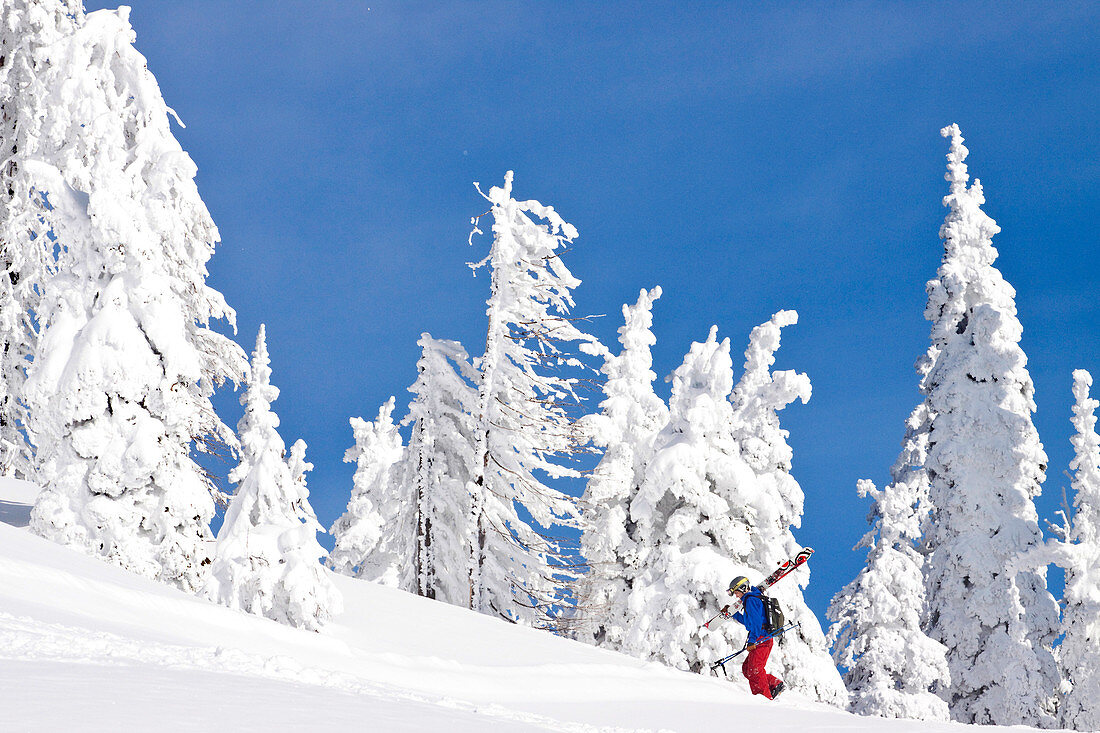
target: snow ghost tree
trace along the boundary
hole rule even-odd
[[[780,427],[778,412],[797,399],[806,404],[812,394],[809,376],[789,370],[772,371],[783,328],[797,323],[798,315],[794,310],[779,311],[767,322],[753,329],[745,355],[744,373],[732,392],[732,434],[739,447],[740,456],[752,470],[753,479],[732,485],[727,496],[733,519],[748,528],[748,548],[735,558],[742,566],[741,574],[751,578],[765,574],[802,549],[791,530],[800,526],[804,505],[804,492],[791,474],[793,452],[787,442],[788,432]],[[809,583],[810,570],[807,566],[767,592],[779,601],[789,622],[799,625],[777,639],[769,664],[790,688],[837,706],[845,706],[848,700],[844,685],[830,656],[820,623],[806,603],[801,590]]]
[[[861,480],[858,487],[860,497],[870,496],[873,502],[869,517],[871,528],[856,547],[869,549],[866,564],[857,577],[834,597],[827,612],[833,624],[829,635],[836,663],[848,669],[844,677],[851,700],[851,711],[861,715],[947,721],[949,715],[946,703],[931,690],[949,682],[945,646],[927,637],[919,627],[924,604],[923,559],[914,544],[920,535],[920,511],[925,502],[915,491],[920,485],[899,479],[879,492],[869,480]]]
[[[423,334],[419,342],[422,350],[417,381],[408,389],[414,396],[404,423],[413,425],[401,475],[405,494],[412,494],[415,544],[411,564],[415,576],[414,593],[463,607],[469,603],[470,593],[468,570],[472,549],[469,522],[470,504],[467,484],[473,474],[474,436],[473,412],[477,405],[476,374],[471,367],[465,350],[458,342],[433,339],[429,334]]]
[[[40,336],[24,390],[39,476],[44,486],[32,513],[31,526],[41,535],[193,592],[203,587],[214,488],[190,452],[234,441],[232,431],[218,419],[209,401],[215,386],[227,378],[239,379],[247,365],[240,347],[207,327],[213,319],[235,320],[223,297],[205,284],[207,264],[219,235],[194,184],[195,166],[171,134],[166,106],[156,82],[132,44],[134,36],[124,9],[90,13],[70,38],[49,48],[49,64],[71,75],[61,85],[57,100],[67,111],[49,122],[62,128],[42,131],[46,139],[65,139],[64,150],[38,168],[43,195],[51,206],[51,233],[59,250],[57,268],[39,303]]]
[[[634,621],[627,603],[637,567],[637,548],[629,515],[631,502],[638,488],[638,480],[653,439],[668,421],[668,411],[663,401],[654,393],[651,348],[655,342],[652,330],[652,303],[662,294],[659,287],[647,292],[642,290],[635,306],[623,305],[624,324],[618,331],[622,349],[616,357],[607,350],[603,351],[604,399],[600,404],[600,412],[586,417],[584,421],[596,444],[604,449],[604,455],[589,479],[581,504],[585,520],[581,542],[581,551],[589,569],[581,583],[578,601],[579,637],[608,648],[619,649],[627,629]]]
[[[313,466],[305,461],[305,442],[298,440],[287,457],[284,443],[277,430],[280,421],[270,406],[280,392],[270,382],[271,371],[264,326],[260,326],[246,390],[240,401],[246,410],[239,423],[240,461],[228,478],[238,485],[218,534],[209,592],[219,603],[297,627],[317,630],[342,609],[342,598],[318,561],[325,553],[315,537],[322,530],[309,503],[305,474]]]
[[[326,561],[337,572],[408,591],[415,589],[411,561],[414,544],[412,501],[402,481],[401,468],[403,449],[401,437],[392,419],[395,400],[391,397],[380,409],[376,421],[368,422],[359,417],[350,419],[356,444],[345,453],[344,461],[356,465],[352,492],[347,509],[329,530],[335,539],[335,545]]]
[[[491,292],[487,302],[488,324],[485,353],[476,360],[478,397],[474,418],[475,436],[473,472],[468,483],[473,553],[468,564],[471,608],[516,622],[545,623],[553,609],[563,602],[562,582],[575,575],[558,542],[546,535],[553,525],[577,526],[579,514],[573,499],[545,482],[540,475],[553,479],[578,476],[577,471],[563,465],[564,459],[579,450],[581,439],[569,412],[579,405],[574,379],[564,376],[562,370],[582,366],[578,360],[562,351],[564,343],[592,344],[594,338],[580,331],[568,314],[573,305],[571,290],[580,284],[560,259],[559,250],[578,235],[550,206],[512,199],[512,171],[507,172],[504,187],[492,187],[486,197],[491,205],[493,241],[488,256],[471,268],[489,267]]]
[[[50,48],[66,43],[84,17],[81,2],[56,0],[6,0],[0,7],[0,227],[0,474],[31,478],[31,455],[22,428],[28,423],[22,391],[28,360],[33,357],[37,331],[34,316],[39,310],[39,300],[53,261],[53,208],[50,202],[51,190],[71,136],[62,133],[69,131],[70,108],[56,103],[70,70],[49,62]]]
[[[868,519],[872,526],[855,549],[868,548],[866,564],[858,576],[835,596],[827,612],[833,623],[830,638],[836,663],[849,668],[844,678],[851,697],[851,709],[858,714],[936,720],[948,719],[948,707],[934,691],[948,688],[950,677],[946,662],[946,647],[926,636],[921,625],[926,605],[924,581],[924,558],[919,551],[922,521],[928,514],[928,472],[924,466],[927,456],[930,420],[927,404],[920,403],[909,416],[902,450],[891,471],[892,483],[879,492],[870,481],[859,481],[859,496],[872,496],[873,503]]]
[[[929,606],[925,632],[946,646],[952,686],[943,692],[954,719],[965,723],[1050,725],[1049,705],[1057,684],[1057,670],[1051,649],[1058,627],[1058,606],[1046,588],[1045,569],[1014,572],[1008,569],[1015,556],[1043,543],[1033,499],[1040,494],[1047,459],[1032,421],[1034,389],[1019,342],[1022,332],[1011,287],[993,265],[997,253],[991,241],[1000,228],[979,208],[985,201],[979,180],[967,187],[966,147],[956,124],[941,131],[952,140],[947,175],[951,188],[943,203],[950,209],[940,232],[946,250],[936,278],[929,282],[926,318],[932,322],[931,346],[920,366],[928,427],[926,468],[931,512],[925,525],[926,579]]]
[[[1096,409],[1100,403],[1088,395],[1093,379],[1086,370],[1076,370],[1073,375],[1075,403],[1072,420],[1075,430],[1073,438],[1074,456],[1072,463],[1073,514],[1064,533],[1060,563],[1065,569],[1063,639],[1059,648],[1059,665],[1068,690],[1062,698],[1060,709],[1062,727],[1081,731],[1100,729],[1100,648],[1096,645],[1100,635],[1100,436],[1096,431]]]
[[[626,652],[698,672],[742,645],[745,631],[735,622],[716,623],[708,630],[701,625],[729,601],[724,592],[731,578],[743,574],[758,582],[779,562],[800,550],[789,529],[801,520],[802,492],[789,473],[792,454],[775,413],[795,399],[809,399],[810,383],[804,374],[771,371],[781,328],[797,321],[793,311],[783,311],[752,332],[744,375],[735,389],[728,338],[719,343],[713,328],[706,343],[695,343],[674,375],[668,423],[657,435],[630,510],[638,569],[629,594],[629,607],[633,617],[622,646]],[[842,681],[826,650],[824,636],[793,577],[768,592],[780,600],[789,621],[800,622],[803,629],[783,635],[773,651],[774,669],[790,686],[823,701],[841,705],[847,701]]]
[[[709,631],[701,626],[728,601],[724,592],[731,578],[741,573],[737,559],[747,556],[751,549],[751,527],[734,515],[731,503],[739,487],[753,483],[753,471],[740,455],[732,433],[733,408],[728,398],[734,385],[729,340],[718,341],[713,327],[706,342],[693,344],[680,367],[673,373],[668,423],[654,439],[652,453],[643,470],[641,484],[631,503],[629,519],[633,524],[637,570],[627,600],[632,621],[623,633],[622,651],[633,655],[659,661],[679,668],[699,672],[738,647],[744,630],[733,623],[713,625]]]

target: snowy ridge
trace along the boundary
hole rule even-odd
[[[626,730],[715,731],[731,724],[782,731],[821,729],[915,731],[959,730],[966,726],[857,717],[791,694],[775,704],[749,696],[743,680],[725,681],[676,671],[356,579],[333,575],[347,607],[323,633],[312,633],[218,606],[34,536],[23,528],[0,523],[0,688],[5,691],[0,723],[4,730],[65,730],[77,720],[83,731],[193,730],[216,726],[229,730],[425,730],[445,725],[447,731],[622,731]],[[26,485],[0,479],[0,503],[19,506],[34,494]]]
[[[261,656],[219,646],[212,649],[134,641],[119,635],[54,624],[42,624],[29,617],[18,618],[0,612],[0,645],[9,659],[20,661],[44,661],[86,664],[94,660],[111,664],[142,664],[178,670],[225,673],[248,677],[299,683],[392,702],[424,703],[458,711],[466,711],[502,720],[516,720],[537,724],[552,730],[571,731],[591,731],[597,729],[591,725],[563,723],[541,715],[517,713],[497,705],[479,705],[449,698],[434,698],[383,685],[367,683],[351,674],[304,666],[289,656]]]

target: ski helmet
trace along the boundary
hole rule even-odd
[[[739,576],[732,580],[727,593],[732,596],[739,591],[743,592],[748,591],[750,586],[749,581],[745,576]]]

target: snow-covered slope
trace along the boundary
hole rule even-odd
[[[334,578],[345,598],[346,611],[321,633],[302,631],[208,603],[35,537],[25,529],[34,487],[0,478],[0,731],[199,731],[214,728],[232,731],[519,731],[662,730],[679,731],[770,730],[935,731],[962,730],[964,726],[861,718],[788,694],[774,703],[750,696],[744,680],[725,681],[676,671],[342,576]]]

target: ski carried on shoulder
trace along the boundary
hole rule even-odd
[[[778,567],[757,586],[762,591],[766,590],[799,567],[805,564],[815,551],[809,547],[804,547],[792,557],[780,563]],[[738,601],[728,607],[725,613],[732,614],[740,609],[743,601]],[[709,624],[724,614],[720,612],[704,624],[704,628],[709,628]]]
[[[801,550],[792,558],[782,562],[779,567],[763,580],[759,587],[761,590],[765,590],[790,573],[794,570],[807,562],[809,558],[814,552],[813,548],[806,547]]]

